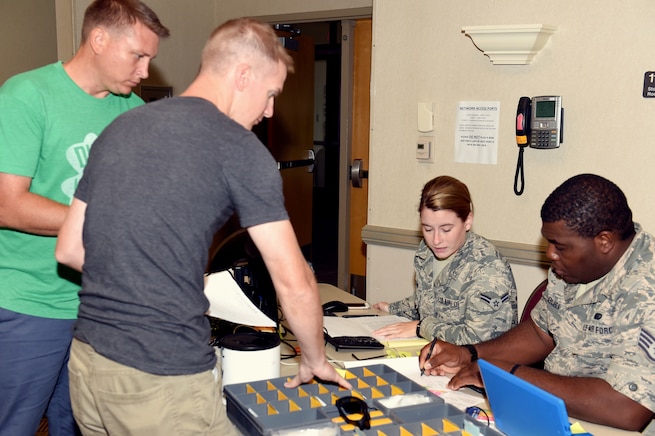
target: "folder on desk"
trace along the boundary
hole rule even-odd
[[[488,399],[495,421],[497,428],[510,436],[530,435],[535,436],[568,436],[572,435],[571,427],[564,401],[560,398],[484,360],[480,359],[478,363]]]

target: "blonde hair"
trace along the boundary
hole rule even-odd
[[[201,71],[208,69],[214,72],[221,72],[228,66],[242,60],[251,60],[257,62],[263,59],[276,64],[281,61],[290,73],[294,72],[293,60],[281,44],[272,27],[266,23],[250,18],[238,18],[227,21],[214,30],[204,47],[202,53]]]

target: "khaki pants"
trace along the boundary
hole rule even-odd
[[[221,394],[221,367],[198,374],[175,376],[158,376],[119,364],[100,355],[89,345],[74,338],[72,345],[69,366],[70,388],[74,416],[84,435],[138,435],[149,436],[172,435],[234,435],[238,433],[227,417]]]

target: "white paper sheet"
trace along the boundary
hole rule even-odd
[[[352,318],[348,318],[336,316],[325,316],[323,324],[329,335],[333,337],[338,336],[373,336],[372,332],[387,325],[400,322],[411,321],[407,318],[393,315],[387,316],[360,316]],[[386,338],[380,337],[375,337],[383,343]],[[418,339],[415,335],[407,339]]]
[[[486,164],[496,164],[498,151],[498,137],[500,102],[496,101],[460,101],[457,107],[455,155],[455,162]]]
[[[209,311],[208,315],[213,317],[240,324],[261,327],[276,327],[276,323],[254,305],[241,289],[229,270],[209,274],[206,279],[204,292],[210,303]]]

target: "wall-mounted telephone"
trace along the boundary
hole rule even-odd
[[[521,147],[528,146],[539,149],[549,149],[558,148],[563,141],[563,110],[561,100],[561,96],[539,96],[530,98],[526,97],[521,97],[517,106],[516,127],[516,131],[517,145]]]
[[[516,117],[516,141],[519,148],[519,153],[514,183],[514,191],[516,195],[522,195],[524,187],[523,158],[523,152],[525,147],[541,149],[549,149],[558,148],[563,141],[563,110],[561,102],[561,96],[539,96],[535,97],[521,97],[518,103]]]

